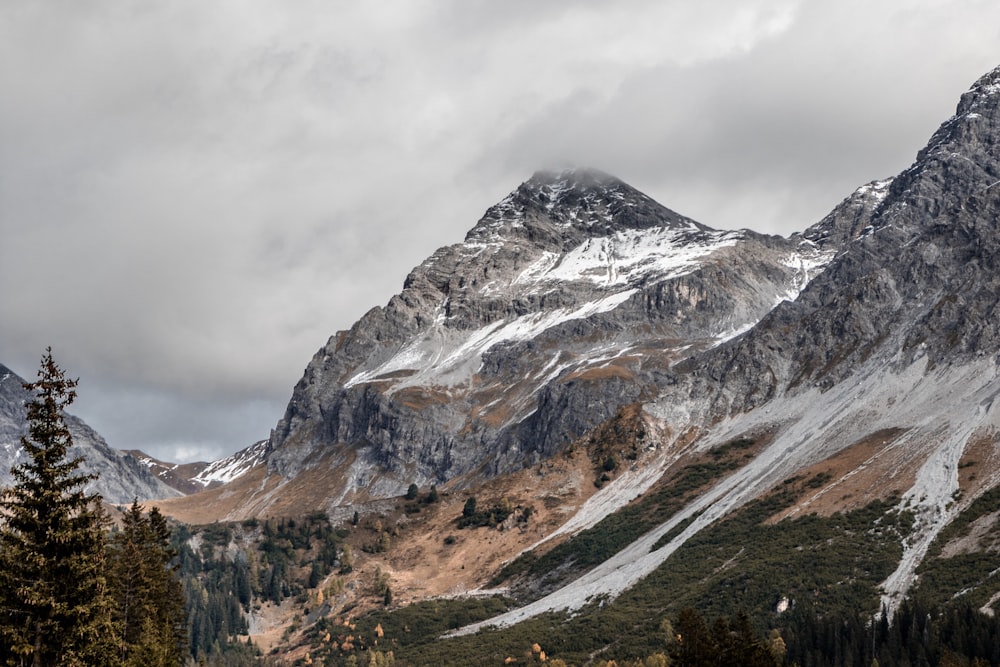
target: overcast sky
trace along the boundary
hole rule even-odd
[[[0,361],[30,380],[46,345],[81,386],[74,410],[118,448],[138,448],[172,461],[218,458],[269,435],[311,355],[332,335],[399,290],[406,273],[439,246],[461,241],[483,212],[538,169],[588,165],[614,174],[676,211],[718,228],[746,227],[786,235],[817,221],[857,186],[902,171],[976,78],[1000,63],[1000,4],[994,0],[832,1],[759,0],[604,2],[446,1],[344,2],[10,0],[0,3]]]

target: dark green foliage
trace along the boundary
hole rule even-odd
[[[450,630],[502,613],[510,608],[510,601],[500,596],[483,598],[459,598],[452,600],[430,600],[414,604],[395,611],[374,613],[360,620],[357,628],[364,634],[371,633],[377,624],[382,626],[386,637],[395,639],[399,645],[404,646],[432,641]]]
[[[448,640],[416,639],[411,632],[405,642],[387,629],[386,635],[400,642],[395,657],[404,664],[461,665],[465,656],[475,655],[487,663],[502,663],[506,656],[520,656],[533,642],[540,641],[550,658],[560,658],[572,665],[585,665],[597,655],[620,662],[640,660],[667,651],[671,639],[660,624],[687,607],[716,619],[725,619],[725,637],[753,637],[756,642],[770,626],[783,620],[772,611],[780,596],[788,595],[793,601],[809,601],[818,614],[852,614],[862,609],[874,614],[878,607],[878,585],[893,569],[901,553],[900,540],[908,533],[911,517],[894,512],[892,500],[833,517],[810,516],[771,524],[766,521],[795,501],[809,487],[810,479],[792,479],[767,496],[748,505],[692,537],[648,577],[610,603],[600,599],[572,614],[546,614],[511,627]],[[723,621],[716,621],[708,629],[719,636]],[[739,612],[745,608],[755,623],[740,619]],[[395,623],[380,617],[384,628]],[[390,613],[390,619],[408,609]]]
[[[735,453],[750,449],[757,443],[754,439],[747,437],[741,437],[729,442],[709,450],[709,455],[716,461],[731,457]]]
[[[210,664],[256,664],[256,648],[247,646],[245,614],[254,607],[268,602],[279,603],[290,598],[308,600],[307,590],[318,587],[329,574],[339,566],[343,572],[351,569],[350,556],[345,547],[342,553],[337,550],[345,534],[334,530],[325,514],[315,513],[302,518],[270,519],[247,524],[213,524],[194,528],[180,527],[175,531],[173,542],[177,550],[188,606],[190,647],[191,655]],[[196,536],[201,546],[196,552],[190,545]]]
[[[423,500],[424,504],[431,504],[435,503],[439,501],[439,493],[437,489],[436,485],[432,485]]]
[[[353,570],[353,558],[350,549],[348,545],[344,545],[342,553],[339,562],[339,574],[344,575],[351,573]]]
[[[0,512],[5,519],[0,527],[0,659],[8,664],[54,665],[59,664],[110,664],[113,659],[108,601],[105,592],[105,519],[98,495],[87,495],[83,486],[94,477],[77,472],[82,459],[67,457],[72,438],[64,419],[64,409],[74,401],[76,381],[68,378],[54,362],[50,348],[42,358],[37,381],[23,385],[34,396],[27,404],[29,435],[20,439],[28,460],[11,468],[16,485],[3,491]]]
[[[135,501],[123,515],[121,529],[113,534],[109,544],[108,570],[109,574],[109,592],[112,604],[112,618],[115,624],[117,653],[121,665],[150,666],[177,665],[188,654],[184,597],[181,584],[176,576],[175,551],[170,545],[170,530],[165,519],[155,507],[147,515]]]
[[[739,665],[743,667],[774,667],[780,664],[779,660],[772,654],[764,640],[757,634],[745,612],[738,612],[730,618],[720,617],[713,622],[711,628],[697,610],[687,607],[679,613],[676,626],[677,638],[671,645],[671,656],[678,667],[714,667],[718,665]]]
[[[614,601],[598,600],[572,614],[546,614],[501,630],[485,630],[473,636],[441,639],[443,632],[500,612],[468,607],[476,601],[436,601],[372,615],[358,622],[358,632],[369,636],[377,623],[386,631],[382,646],[392,646],[398,665],[467,665],[471,655],[480,664],[502,664],[507,656],[522,657],[534,642],[539,642],[550,658],[578,666],[614,659],[619,665],[662,664],[656,656],[672,652],[673,664],[774,665],[787,650],[787,663],[813,666],[870,665],[875,656],[881,665],[968,665],[975,659],[1000,667],[998,622],[967,607],[930,610],[903,605],[893,624],[870,625],[878,604],[878,585],[894,568],[901,553],[900,542],[908,533],[913,517],[895,511],[896,498],[830,517],[809,516],[775,523],[767,522],[815,484],[814,478],[796,478],[694,536],[652,574]],[[793,600],[793,610],[778,616],[773,605],[785,594]],[[345,664],[341,655],[326,664]],[[692,643],[675,642],[677,633]]]
[[[224,557],[226,545],[221,544],[207,549],[203,547],[196,552],[192,549],[189,541],[193,536],[191,529],[183,526],[174,531],[173,542],[178,552],[178,558],[186,602],[190,654],[197,659],[215,660],[235,650],[241,650],[239,636],[247,633],[243,611],[249,608],[252,598],[253,583],[245,560],[232,561]],[[210,537],[218,534],[216,527],[208,532]]]
[[[477,502],[475,497],[471,497],[466,500],[463,509],[463,518],[471,517],[475,515],[477,511]]]
[[[894,512],[894,502],[876,502],[862,509],[829,517],[807,516],[771,524],[765,522],[791,504],[809,484],[809,480],[791,480],[764,498],[752,502],[738,512],[692,536],[662,566],[622,598],[652,605],[658,600],[675,610],[679,605],[694,607],[716,616],[732,614],[744,608],[758,615],[766,614],[783,595],[793,600],[810,600],[819,613],[848,612],[866,608],[871,614],[878,610],[878,585],[893,571],[901,555],[901,540],[909,533],[911,517]],[[659,591],[670,591],[669,600]]]
[[[506,520],[514,512],[514,508],[509,501],[505,499],[485,510],[479,510],[475,497],[470,497],[466,502],[463,508],[463,514],[457,521],[457,528],[490,526],[494,527]]]
[[[679,614],[676,627],[680,638],[677,642],[672,657],[680,664],[690,667],[711,667],[716,663],[717,646],[705,620],[695,609],[685,608]]]
[[[372,582],[372,591],[375,596],[382,598],[384,606],[389,607],[392,601],[392,595],[390,585],[390,578],[388,574],[384,572],[377,565]]]
[[[917,571],[919,579],[915,594],[929,600],[940,600],[958,592],[962,601],[969,605],[984,606],[1000,588],[1000,570],[997,556],[1000,540],[996,529],[985,531],[978,541],[970,538],[973,521],[991,519],[986,516],[996,511],[1000,504],[1000,485],[982,494],[938,535]],[[963,538],[968,544],[966,548],[945,557],[943,553],[945,545]]]
[[[841,665],[871,665],[875,659],[881,667],[901,667],[913,665],[981,665],[1000,666],[1000,618],[990,617],[965,604],[940,606],[909,600],[903,602],[890,623],[885,616],[879,618],[855,613],[827,615],[819,615],[805,604],[781,620],[781,633],[787,647],[787,658],[790,663],[820,667],[835,667]]]
[[[305,630],[305,636],[314,665],[349,665],[391,664],[378,661],[379,655],[371,663],[373,652],[383,651],[383,658],[388,658],[388,650],[398,655],[402,647],[430,642],[448,630],[501,613],[508,608],[505,599],[495,597],[465,599],[424,601],[392,612],[375,612],[359,620],[355,626],[346,627],[330,616],[321,618]],[[407,659],[394,663],[401,665],[422,665],[439,664],[432,660],[426,662],[418,656],[411,655]],[[470,652],[463,655],[464,662],[454,663],[468,665],[470,657],[480,658],[481,652]],[[378,629],[382,629],[385,638],[380,637]],[[333,641],[324,641],[328,633]]]
[[[419,487],[415,483],[411,483],[409,486],[405,495],[405,500],[412,501],[417,499],[419,492]]]

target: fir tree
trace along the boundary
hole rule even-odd
[[[26,404],[29,435],[20,439],[28,460],[11,468],[16,485],[3,491],[0,504],[0,659],[11,665],[111,665],[108,642],[110,623],[105,588],[105,528],[107,521],[97,494],[88,495],[83,487],[96,477],[78,472],[82,458],[68,458],[72,437],[64,419],[64,409],[74,401],[76,380],[69,380],[53,360],[50,347],[42,358],[37,381],[23,385],[34,397]]]
[[[112,537],[109,553],[110,590],[120,664],[149,666],[177,665],[186,653],[186,623],[183,592],[173,561],[176,553],[170,546],[170,531],[162,514],[155,507],[146,515],[137,501],[123,514],[121,530]]]

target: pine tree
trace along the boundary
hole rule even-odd
[[[673,659],[675,663],[683,667],[710,667],[715,664],[718,653],[718,647],[705,620],[697,610],[690,608],[686,608],[680,611],[676,627],[677,631],[677,640],[673,647]]]
[[[111,665],[108,642],[110,620],[105,589],[105,529],[107,521],[97,494],[88,495],[83,487],[95,477],[78,472],[82,458],[68,458],[72,439],[64,418],[64,409],[74,401],[77,381],[69,379],[53,360],[50,347],[42,358],[37,381],[23,385],[34,397],[26,404],[29,435],[20,439],[29,460],[10,469],[16,485],[3,491],[0,501],[0,646],[0,659],[11,665]]]
[[[136,500],[123,516],[121,530],[112,537],[109,553],[110,592],[112,601],[112,617],[115,623],[119,664],[151,666],[179,664],[186,652],[186,623],[183,592],[173,561],[176,553],[170,546],[170,531],[165,519],[155,507],[146,515]]]

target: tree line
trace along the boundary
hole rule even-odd
[[[34,382],[23,385],[33,396],[27,403],[28,434],[20,439],[27,459],[11,468],[14,484],[0,495],[0,664],[16,666],[88,665],[161,666],[180,664],[187,654],[187,632],[183,592],[172,565],[175,553],[169,544],[170,531],[165,519],[155,508],[146,513],[136,502],[122,515],[120,529],[108,532],[111,522],[98,494],[87,494],[84,486],[97,476],[80,473],[81,458],[68,457],[72,439],[63,414],[75,398],[77,381],[66,377],[47,349]]]

